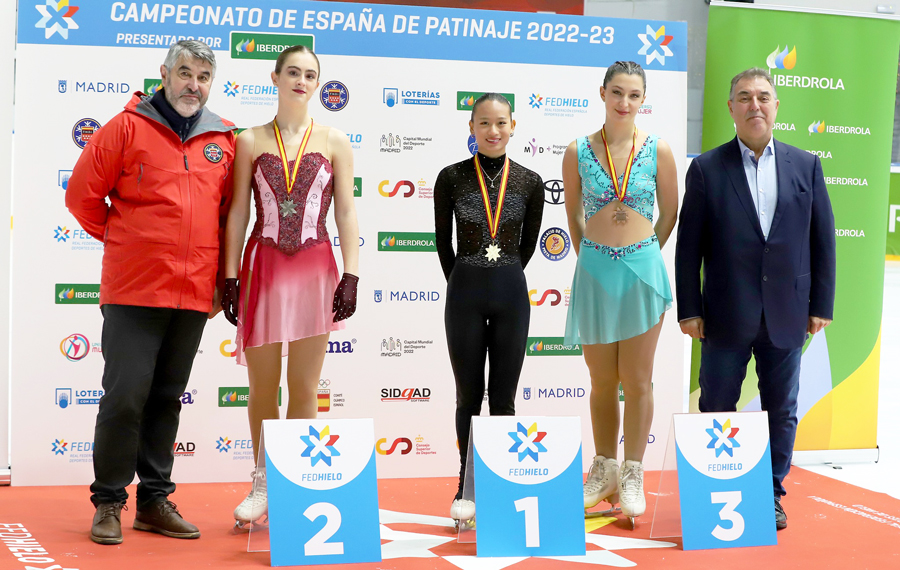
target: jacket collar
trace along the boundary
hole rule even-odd
[[[204,106],[198,119],[193,126],[184,142],[202,134],[210,132],[227,132],[236,130],[236,125],[222,118]],[[147,95],[142,92],[138,91],[133,94],[132,98],[126,106],[124,110],[132,112],[165,126],[180,142],[180,138],[165,119],[150,102],[151,96]]]

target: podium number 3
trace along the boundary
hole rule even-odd
[[[527,497],[515,501],[516,511],[525,513],[525,527],[526,547],[540,547],[540,541],[538,497]]]
[[[310,505],[303,514],[309,521],[314,521],[321,516],[326,516],[325,526],[304,545],[304,555],[308,556],[321,555],[340,555],[344,554],[343,542],[328,543],[327,541],[337,532],[341,524],[341,513],[335,505],[328,503],[321,502]]]
[[[743,534],[745,526],[743,516],[734,510],[741,502],[742,496],[741,491],[732,491],[728,492],[711,492],[711,504],[725,504],[719,512],[719,516],[722,521],[731,521],[731,527],[726,529],[717,524],[711,533],[715,538],[722,541],[733,541],[738,539]]]

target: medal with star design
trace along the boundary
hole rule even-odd
[[[637,128],[634,129],[632,148],[626,164],[626,169],[623,176],[623,180],[620,186],[617,174],[613,160],[605,134],[605,124],[600,133],[605,149],[608,162],[610,168],[610,172],[617,201],[613,218],[616,225],[621,225],[626,223],[628,218],[628,213],[625,208],[624,203],[630,175],[634,163],[636,146]]]
[[[310,123],[305,132],[301,142],[292,172],[290,171],[284,143],[277,120],[273,120],[274,131],[284,172],[286,188],[286,193],[290,196],[298,175],[300,163],[311,134],[313,127],[313,122],[310,118]],[[279,204],[282,217],[285,218],[298,214],[296,208],[298,204],[290,197]]]
[[[500,259],[502,253],[497,241],[497,235],[499,228],[499,222],[503,207],[507,186],[509,174],[509,158],[505,157],[496,206],[496,214],[493,215],[488,192],[484,179],[485,175],[479,161],[477,152],[474,157],[477,177],[482,196],[488,222],[489,230],[492,242],[486,249],[485,257],[490,261],[494,262]]]

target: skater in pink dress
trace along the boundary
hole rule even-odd
[[[254,450],[258,454],[262,420],[279,418],[278,398],[283,356],[287,356],[288,418],[316,418],[317,390],[330,332],[344,328],[343,320],[351,316],[356,308],[359,233],[353,195],[353,154],[346,134],[315,122],[308,112],[308,105],[319,85],[319,62],[314,53],[304,46],[293,46],[282,51],[271,77],[279,93],[278,110],[273,122],[246,130],[237,137],[234,179],[234,196],[226,226],[225,249],[226,282],[222,305],[227,319],[237,326],[237,362],[248,367],[249,387],[248,413]],[[265,479],[254,470],[255,487],[233,513],[238,524],[255,521],[268,512]],[[344,275],[340,278],[325,223],[332,200],[343,260]],[[255,201],[256,220],[241,261],[241,252],[249,220],[251,192]]]

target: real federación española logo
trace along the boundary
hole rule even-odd
[[[514,442],[508,451],[517,454],[519,463],[527,457],[531,457],[536,463],[539,459],[539,453],[546,452],[546,448],[541,442],[547,434],[547,432],[538,431],[536,422],[526,429],[521,423],[517,422],[517,427],[516,431],[508,432],[508,434]]]
[[[723,452],[733,458],[733,449],[739,447],[740,444],[735,437],[739,431],[739,428],[731,426],[730,419],[726,420],[722,425],[714,419],[712,428],[705,429],[711,439],[707,446],[708,449],[715,449],[717,459]]]

